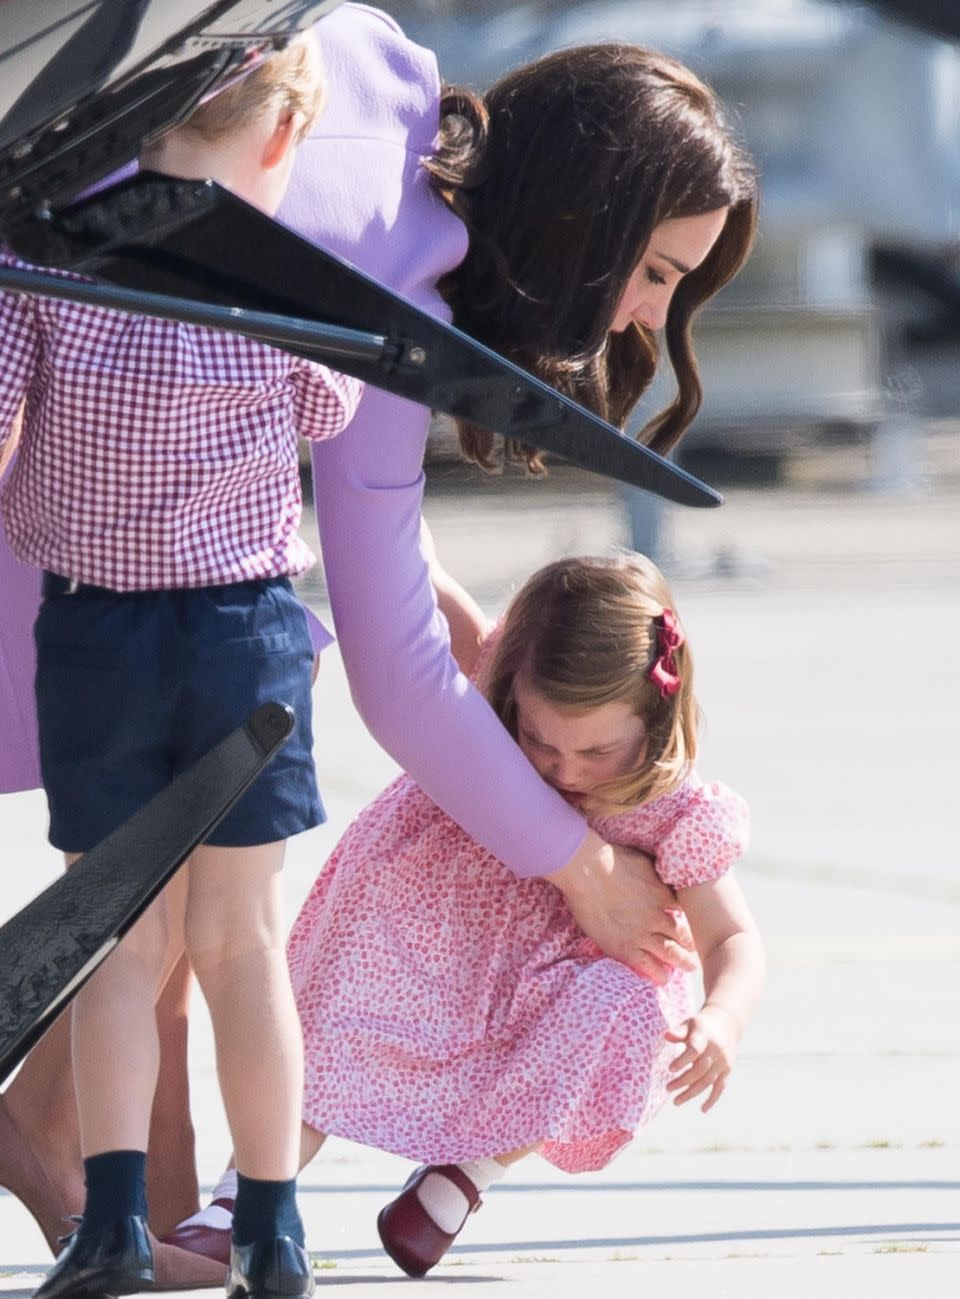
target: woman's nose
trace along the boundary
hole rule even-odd
[[[650,301],[646,300],[638,304],[633,313],[634,320],[652,331],[657,331],[663,328],[666,320],[669,304],[669,296],[662,300]]]

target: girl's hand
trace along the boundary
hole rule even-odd
[[[670,1072],[676,1075],[667,1085],[667,1091],[674,1093],[674,1105],[683,1105],[710,1088],[710,1094],[700,1108],[705,1113],[711,1109],[722,1094],[736,1055],[739,1035],[732,1017],[720,1007],[707,1005],[699,1012],[677,1028],[666,1032],[666,1041],[685,1044],[685,1050],[670,1064]]]

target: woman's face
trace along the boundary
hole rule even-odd
[[[610,332],[621,333],[634,322],[656,332],[663,327],[674,291],[684,275],[698,267],[708,256],[723,228],[728,212],[727,207],[703,214],[666,220],[655,228],[642,258],[632,275],[618,305]]]
[[[519,677],[514,687],[518,744],[539,774],[577,808],[588,808],[591,794],[598,786],[637,769],[642,761],[646,743],[645,723],[625,701],[614,701],[583,711],[561,707],[549,700]]]

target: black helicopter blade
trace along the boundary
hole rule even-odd
[[[151,293],[184,302],[184,312],[219,306],[228,311],[202,320],[331,364],[374,385],[447,414],[461,417],[585,468],[689,506],[715,506],[723,499],[711,488],[460,331],[432,317],[339,258],[324,251],[211,181],[182,181],[143,172],[102,193],[10,232],[13,246],[27,261],[81,271],[133,291],[127,299],[99,296],[97,301],[150,315]],[[351,330],[378,342],[365,354],[329,352],[329,336],[310,337],[310,322]],[[82,281],[59,293],[83,299]],[[0,287],[12,286],[11,278],[0,275]],[[168,300],[159,314],[177,310]]]

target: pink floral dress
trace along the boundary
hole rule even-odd
[[[541,1154],[562,1170],[581,1171],[603,1167],[666,1100],[667,1065],[679,1048],[664,1041],[664,1031],[692,1013],[688,977],[675,972],[663,988],[599,952],[577,927],[559,891],[540,878],[518,879],[441,812],[409,777],[403,775],[362,812],[346,832],[307,898],[289,939],[289,961],[306,1045],[305,1121],[315,1129],[431,1164],[506,1153],[545,1141]],[[653,853],[661,879],[678,889],[720,877],[745,848],[748,815],[742,799],[721,785],[705,785],[693,774],[674,791],[626,814],[592,821],[606,839]]]

